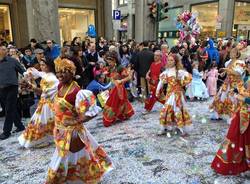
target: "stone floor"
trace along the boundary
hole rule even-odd
[[[208,102],[188,102],[189,111],[193,119],[194,129],[191,135],[185,139],[175,135],[170,137],[166,136],[157,136],[157,131],[159,131],[159,112],[161,105],[157,104],[152,112],[146,115],[142,115],[142,104],[134,101],[133,105],[135,109],[136,113],[130,120],[117,124],[108,128],[103,127],[101,115],[86,123],[86,126],[94,136],[100,144],[102,144],[114,162],[115,167],[113,171],[106,175],[101,183],[104,184],[211,184],[250,184],[250,176],[224,177],[213,172],[210,165],[218,148],[226,133],[228,126],[225,121],[215,122],[209,122],[209,118]],[[30,150],[21,149],[17,141],[18,133],[7,140],[0,142],[0,183],[5,184],[42,184],[46,177],[46,173],[50,158],[54,150],[54,144],[48,147]],[[0,128],[2,127],[3,119],[0,119]]]

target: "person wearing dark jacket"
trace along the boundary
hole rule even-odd
[[[90,70],[88,71],[91,71],[89,80],[92,81],[94,78],[93,72],[92,72],[94,67],[96,64],[98,60],[98,54],[96,50],[96,47],[95,42],[94,44],[93,42],[89,44],[88,49],[85,53],[85,55],[88,61],[89,66],[90,65],[88,69]]]
[[[15,59],[7,56],[7,49],[4,45],[0,45],[0,98],[4,105],[5,109],[5,119],[4,123],[3,132],[0,136],[0,140],[3,140],[8,138],[11,134],[12,127],[14,121],[14,123],[17,128],[15,132],[19,132],[24,130],[25,128],[21,121],[21,119],[17,111],[17,106],[18,84],[18,77],[17,73],[23,74],[25,71],[24,67]]]
[[[185,52],[184,55],[183,55],[181,60],[182,62],[183,67],[187,70],[186,71],[190,73],[191,75],[192,73],[192,64],[191,64],[188,52]]]
[[[141,88],[141,92],[143,96],[143,98],[147,98],[148,94],[149,94],[148,89],[147,81],[146,79],[146,75],[149,69],[151,64],[154,60],[154,53],[151,51],[149,49],[148,45],[149,45],[147,41],[144,41],[143,43],[143,47],[142,51],[140,51],[137,55],[135,63],[135,69],[139,76],[140,80]]]
[[[83,55],[82,48],[78,46],[76,46],[72,48],[73,54],[73,56],[69,59],[73,61],[76,67],[76,80],[78,84],[81,88],[85,89],[91,80],[92,73],[92,67],[89,63],[86,57],[86,56]]]
[[[27,47],[27,48],[24,49],[25,53],[25,54],[22,59],[23,60],[21,60],[27,70],[29,67],[33,67],[37,62],[35,62],[35,55],[33,54],[32,53],[31,49]]]
[[[44,49],[41,44],[38,43],[36,39],[33,38],[30,40],[30,44],[26,47],[29,48],[30,48],[33,53],[35,51],[33,50],[39,49],[43,49],[44,51]]]

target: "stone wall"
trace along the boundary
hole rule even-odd
[[[32,38],[36,38],[40,41],[43,41],[48,39],[52,39],[58,43],[59,43],[60,39],[59,38],[59,31],[58,10],[58,1],[56,0],[26,0],[27,11],[28,23],[29,37]]]

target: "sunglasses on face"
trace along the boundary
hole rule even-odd
[[[52,42],[47,42],[47,44],[52,44]]]

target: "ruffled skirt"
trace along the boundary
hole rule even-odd
[[[85,146],[80,150],[74,153],[69,151],[64,157],[60,156],[58,149],[56,148],[50,163],[48,173],[46,184],[60,184],[73,183],[82,184],[87,183],[91,184],[98,183],[102,178],[107,173],[112,170],[112,164],[111,160],[108,156],[104,150],[96,141],[86,128],[83,134],[78,132],[73,132],[73,137],[79,136],[79,137]]]
[[[132,106],[128,99],[126,90],[124,86],[122,85],[118,86],[120,87],[114,87],[111,91],[108,99],[104,107],[103,114],[103,122],[104,126],[111,126],[117,119],[121,120],[125,120],[130,118],[134,113],[133,107]]]
[[[38,106],[32,117],[25,130],[18,138],[18,140],[21,145],[22,146],[26,148],[34,147],[38,145],[44,144],[48,144],[52,142],[53,142],[53,138],[54,120],[54,113],[52,109],[53,108],[53,104],[50,100],[41,99],[38,104]]]
[[[237,175],[248,170],[250,170],[250,130],[249,125],[242,135],[241,133],[240,126],[240,112],[237,112],[235,116],[233,118],[228,131],[227,135],[225,139],[221,145],[211,165],[212,168],[218,173],[224,175]],[[249,111],[248,113],[248,124],[249,122]]]
[[[185,107],[185,103],[186,103],[183,95],[182,92],[177,92],[173,93],[167,98],[162,110],[161,109],[160,116],[160,124],[164,127],[170,127],[187,128],[192,124],[191,119],[191,118]]]

